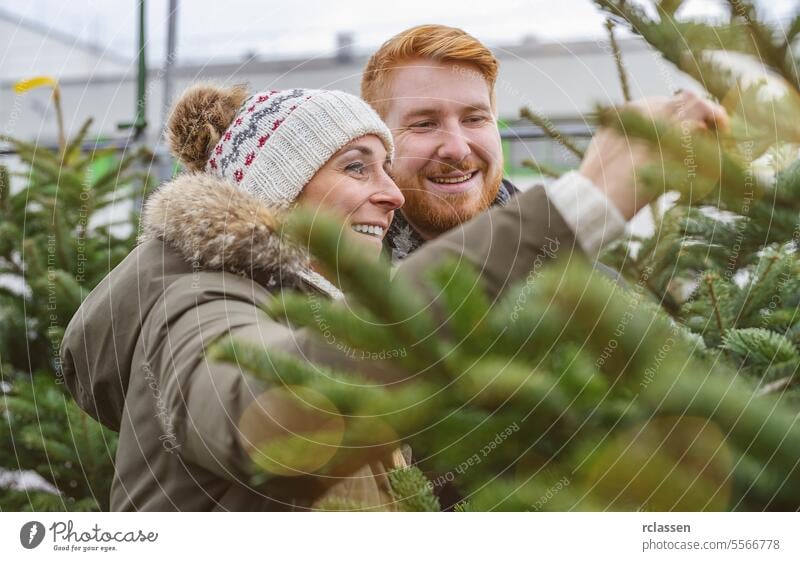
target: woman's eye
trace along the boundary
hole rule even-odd
[[[362,174],[366,172],[366,166],[361,162],[355,162],[346,166],[346,171],[358,174]]]

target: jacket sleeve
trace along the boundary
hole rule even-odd
[[[587,178],[576,171],[571,171],[544,187],[548,199],[557,210],[573,233],[584,252],[590,259],[595,260],[606,245],[621,235],[625,229],[626,221],[620,212],[607,196]]]

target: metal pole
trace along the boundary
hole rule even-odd
[[[129,147],[133,150],[137,150],[142,145],[144,145],[144,132],[147,126],[146,115],[146,83],[147,79],[145,26],[146,22],[145,0],[139,0],[138,53],[137,94],[136,112],[134,121],[131,125],[133,129],[132,141]],[[141,212],[143,204],[143,197],[144,193],[142,191],[137,197],[134,203],[137,212]],[[136,161],[133,169],[144,168],[144,162]]]
[[[147,79],[145,27],[145,0],[138,0],[139,14],[137,46],[138,50],[137,91],[137,99],[134,118],[132,122],[118,123],[119,130],[133,129],[133,134],[131,139],[135,142],[139,140],[147,125],[146,118],[146,83]]]
[[[167,48],[163,71],[163,89],[162,112],[161,118],[162,126],[162,131],[166,124],[173,95],[173,72],[176,56],[176,28],[178,5],[178,0],[170,0],[168,9],[167,30]]]
[[[137,102],[136,115],[134,123],[134,139],[138,141],[147,126],[146,117],[146,83],[147,77],[146,54],[146,42],[145,31],[146,27],[145,10],[145,0],[139,0],[138,61],[137,90]]]
[[[166,144],[164,133],[169,115],[173,93],[174,83],[173,79],[176,56],[176,36],[178,0],[170,0],[168,5],[167,24],[167,41],[165,58],[163,68],[160,74],[163,83],[161,121],[161,125],[156,143],[155,152],[157,162],[156,167],[159,183],[170,180],[174,171],[174,161]]]

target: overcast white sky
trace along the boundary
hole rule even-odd
[[[353,32],[357,48],[364,50],[373,49],[390,36],[410,26],[422,23],[441,23],[461,27],[491,46],[510,45],[531,35],[543,40],[564,40],[604,36],[603,17],[590,0],[485,0],[481,2],[465,2],[461,0],[306,0],[273,2],[249,0],[179,0],[178,49],[179,61],[207,61],[211,59],[237,59],[247,52],[253,52],[264,58],[328,54],[334,50],[336,32]],[[137,0],[0,0],[0,8],[49,28],[68,33],[126,56],[133,56],[136,34]],[[167,0],[147,0],[148,56],[157,66],[163,58],[166,30]],[[721,0],[687,0],[683,13],[704,17],[719,16],[724,13]],[[797,0],[760,0],[759,4],[773,17],[783,17],[797,7]]]

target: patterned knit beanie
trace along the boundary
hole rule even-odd
[[[393,143],[390,131],[373,109],[358,97],[338,91],[300,89],[263,91],[249,96],[242,86],[226,88],[200,84],[187,90],[178,101],[167,124],[167,135],[172,152],[189,170],[209,172],[234,183],[271,206],[285,208],[291,205],[319,169],[338,151],[350,142],[364,135],[375,134],[382,140],[390,160],[393,156]]]

